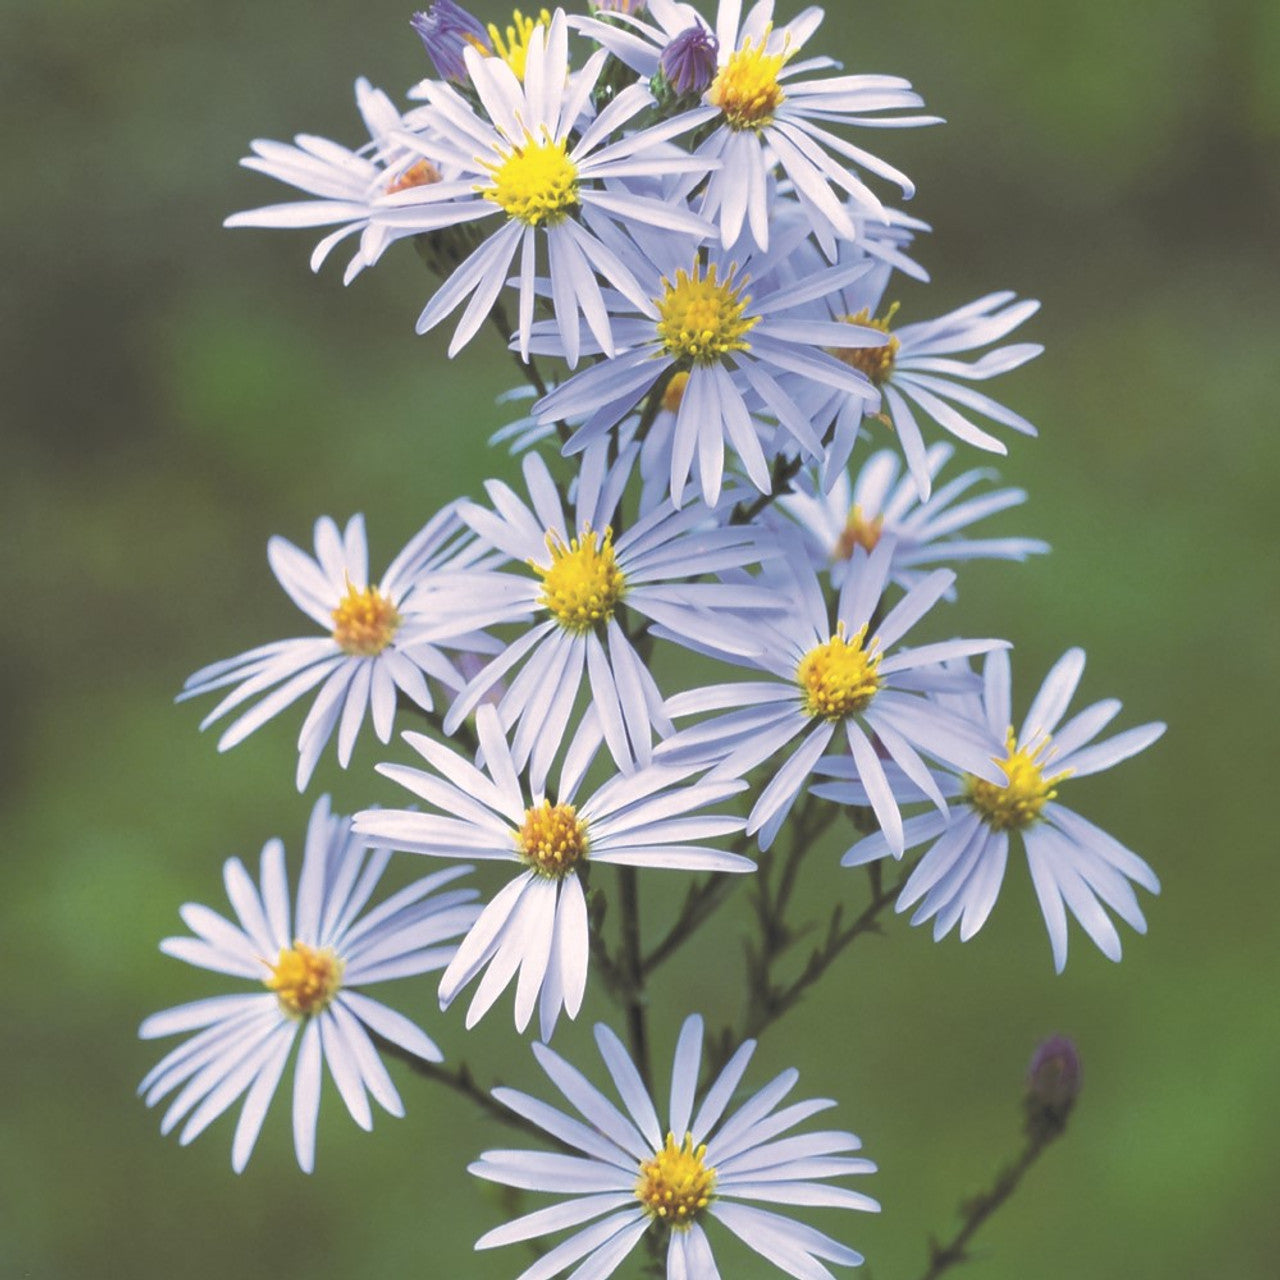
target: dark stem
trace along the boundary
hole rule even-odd
[[[1018,1158],[999,1173],[991,1187],[985,1192],[965,1202],[961,1207],[962,1226],[947,1244],[940,1244],[935,1240],[931,1242],[931,1260],[921,1280],[936,1280],[952,1267],[968,1260],[967,1245],[978,1229],[1008,1200],[1039,1156],[1064,1130],[1064,1125],[1032,1128],[1027,1145]]]
[[[651,1078],[647,1026],[647,1017],[639,908],[638,876],[636,868],[622,865],[619,869],[619,890],[621,921],[621,953],[619,960],[623,985],[621,993],[625,1009],[632,1056],[643,1081],[651,1089]]]
[[[474,1103],[482,1112],[507,1126],[557,1146],[563,1151],[578,1154],[574,1149],[560,1142],[541,1128],[502,1105],[475,1081],[466,1062],[460,1063],[454,1068],[427,1061],[376,1033],[371,1033],[376,1046],[383,1055],[394,1058],[403,1063],[418,1076],[449,1088]]]
[[[770,493],[760,495],[750,503],[739,503],[734,509],[728,522],[733,525],[748,524],[783,493],[801,469],[801,462],[798,456],[789,460],[779,457],[775,460]]]
[[[730,897],[740,877],[723,873],[711,873],[706,879],[694,883],[688,890],[679,915],[664,938],[642,959],[642,973],[647,976],[672,956],[718,909]]]

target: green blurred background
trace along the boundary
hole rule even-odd
[[[429,70],[401,5],[6,0],[1,14],[3,117],[3,514],[12,610],[1,632],[4,1047],[0,1067],[0,1277],[511,1277],[526,1263],[518,1249],[475,1258],[470,1245],[504,1210],[463,1171],[470,1156],[507,1138],[465,1105],[399,1073],[410,1114],[362,1134],[326,1095],[316,1176],[296,1171],[280,1098],[246,1175],[229,1172],[230,1120],[182,1151],[132,1093],[161,1049],[133,1037],[147,1012],[222,988],[155,950],[187,899],[224,907],[219,866],[279,832],[296,858],[310,801],[323,785],[346,810],[393,796],[370,777],[378,752],[365,741],[348,776],[329,763],[306,798],[291,788],[295,713],[223,758],[172,694],[197,665],[305,628],[267,571],[263,544],[276,531],[305,543],[316,514],[365,511],[379,564],[441,503],[511,463],[484,450],[510,370],[497,345],[478,341],[451,366],[411,326],[430,285],[404,246],[349,290],[305,268],[312,236],[219,229],[228,212],[278,198],[273,184],[236,168],[249,139],[307,131],[358,140],[350,83],[359,72],[397,93]],[[950,125],[870,138],[919,181],[914,210],[938,228],[921,252],[937,285],[903,295],[914,319],[1004,286],[1045,300],[1029,331],[1049,352],[1000,388],[1043,432],[1015,446],[1004,473],[1033,494],[1001,527],[1049,538],[1055,554],[1027,566],[978,566],[962,576],[962,600],[937,630],[1011,637],[1021,703],[1068,643],[1089,650],[1084,695],[1124,697],[1126,724],[1166,718],[1167,738],[1136,762],[1072,789],[1068,800],[1148,857],[1165,881],[1146,940],[1129,935],[1117,969],[1074,933],[1068,973],[1057,979],[1021,862],[989,926],[972,943],[935,945],[897,918],[762,1043],[753,1078],[796,1062],[804,1095],[830,1094],[878,1161],[879,1218],[822,1222],[868,1253],[876,1280],[912,1280],[923,1270],[926,1234],[953,1229],[955,1206],[1016,1149],[1021,1072],[1038,1037],[1070,1032],[1085,1055],[1086,1089],[1070,1133],[978,1240],[970,1280],[1277,1275],[1276,842],[1270,824],[1280,602],[1276,591],[1277,143],[1280,139],[1280,8],[1266,0],[1029,6],[1009,0],[882,6],[836,2],[823,43],[852,69],[907,74]],[[712,941],[661,975],[653,999],[660,1061],[688,1007],[721,1021],[740,1009],[738,916],[727,914]],[[542,1089],[501,1008],[471,1039],[422,984],[390,994],[481,1072]],[[832,844],[813,852],[811,895],[863,892]],[[598,994],[559,1048],[587,1055],[585,1024],[608,1012]],[[647,901],[652,919],[668,910],[677,876]],[[730,1251],[733,1280],[766,1273]]]

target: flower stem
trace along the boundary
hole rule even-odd
[[[621,994],[625,1009],[632,1057],[643,1081],[651,1089],[651,1076],[647,1024],[647,1006],[640,923],[638,879],[636,867],[619,866],[619,889],[621,920],[621,950],[620,963],[623,981]]]
[[[1043,1126],[1031,1129],[1026,1146],[1017,1159],[1001,1170],[989,1190],[961,1204],[962,1226],[946,1244],[940,1244],[935,1240],[930,1242],[931,1259],[920,1280],[936,1280],[952,1267],[969,1259],[967,1248],[970,1240],[982,1225],[1008,1200],[1039,1156],[1064,1130],[1063,1126]]]

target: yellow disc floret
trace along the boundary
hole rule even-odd
[[[706,1145],[694,1146],[691,1134],[686,1134],[682,1143],[677,1144],[674,1134],[668,1133],[664,1147],[650,1159],[641,1163],[634,1194],[651,1217],[678,1229],[687,1229],[706,1209],[714,1193],[717,1171],[705,1165]]]
[[[707,94],[707,101],[721,110],[729,127],[735,130],[760,130],[771,124],[777,110],[786,97],[779,81],[780,72],[791,55],[787,50],[771,54],[766,51],[769,34],[768,29],[755,46],[749,38],[728,59],[718,72]]]
[[[860,507],[856,504],[850,510],[845,526],[838,539],[832,553],[833,560],[847,560],[851,558],[856,548],[861,547],[869,554],[878,546],[883,531],[884,519],[882,515],[869,520],[863,514]]]
[[[552,803],[544,800],[541,804],[527,809],[524,821],[517,835],[517,854],[532,870],[549,879],[560,879],[572,872],[576,866],[588,856],[587,826],[577,815],[574,805]]]
[[[601,537],[588,526],[584,526],[578,537],[566,544],[555,531],[546,534],[546,543],[551,556],[551,565],[547,569],[531,561],[534,571],[543,579],[543,591],[539,601],[565,629],[582,635],[612,618],[627,589],[625,576],[617,565],[612,540],[612,529],[606,528]]]
[[[871,327],[889,335],[889,341],[881,346],[831,349],[830,353],[845,364],[861,372],[877,387],[882,386],[891,376],[900,346],[899,340],[890,334],[890,324],[900,305],[895,302],[881,319],[872,319],[869,308],[864,308],[856,314],[843,317],[843,323]]]
[[[361,591],[348,581],[348,592],[331,615],[334,623],[333,638],[344,652],[351,655],[369,657],[378,655],[390,645],[403,620],[392,601],[372,586]]]
[[[546,136],[540,141],[527,134],[525,144],[511,149],[498,163],[486,166],[493,176],[493,186],[481,189],[481,194],[501,207],[509,217],[532,227],[559,224],[578,204],[578,169],[567,153],[567,141],[553,141]]]
[[[323,1012],[332,1002],[340,989],[346,963],[330,948],[314,949],[296,939],[292,947],[280,950],[278,961],[270,967],[270,976],[264,979],[264,985],[275,993],[283,1011],[292,1018],[304,1018]]]
[[[539,24],[545,28],[550,26],[552,19],[547,9],[542,8],[536,17],[526,17],[518,8],[514,11],[512,21],[503,31],[496,23],[490,23],[487,28],[494,55],[503,60],[511,69],[519,80],[524,80],[529,43],[535,29]]]
[[[1055,785],[1068,775],[1068,771],[1046,778],[1043,770],[1052,739],[1045,735],[1030,747],[1019,748],[1014,730],[1010,726],[1006,738],[1007,758],[997,761],[1007,777],[1002,786],[971,775],[965,778],[964,797],[988,826],[997,831],[1023,830],[1040,818],[1045,805],[1057,795]]]
[[[864,649],[867,627],[863,627],[851,638],[846,638],[842,623],[828,642],[811,649],[799,663],[796,678],[802,692],[802,706],[809,716],[837,722],[865,709],[881,687],[879,676],[880,654]]]
[[[700,264],[695,264],[691,273],[677,270],[675,283],[663,278],[663,296],[654,300],[659,310],[657,333],[667,353],[678,360],[704,365],[714,364],[731,352],[750,348],[744,336],[758,323],[759,317],[743,315],[752,298],[743,292],[749,280],[745,277],[735,281],[732,266],[723,282],[719,280],[717,266],[712,263],[703,276]]]

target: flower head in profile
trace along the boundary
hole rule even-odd
[[[180,701],[234,685],[202,722],[202,729],[238,709],[243,709],[219,739],[218,750],[228,750],[317,686],[321,686],[299,733],[297,787],[304,790],[325,746],[337,728],[339,763],[347,767],[361,723],[370,709],[379,740],[389,741],[399,693],[429,712],[433,704],[428,675],[456,690],[466,681],[437,646],[405,637],[406,596],[433,572],[473,565],[487,553],[467,534],[451,505],[431,520],[396,557],[379,583],[370,582],[364,518],[353,516],[342,533],[328,516],[316,521],[314,559],[281,536],[270,539],[267,557],[278,581],[296,605],[324,630],[321,636],[276,641],[196,671],[185,683]],[[451,636],[451,646],[473,652],[492,652],[493,642],[481,634]]]
[[[1103,953],[1114,962],[1121,958],[1121,941],[1105,907],[1141,934],[1147,926],[1132,885],[1159,893],[1159,879],[1144,860],[1058,800],[1061,792],[1079,779],[1107,769],[1145,749],[1161,736],[1166,726],[1154,721],[1098,742],[1097,737],[1122,708],[1116,699],[1099,701],[1063,721],[1084,669],[1085,655],[1079,648],[1068,650],[1047,675],[1019,729],[1012,725],[1010,664],[1006,653],[994,652],[985,659],[982,695],[963,699],[1006,744],[997,760],[1002,776],[998,782],[965,774],[938,780],[950,803],[946,812],[929,811],[907,819],[904,847],[930,846],[909,879],[896,905],[899,912],[915,907],[912,924],[933,920],[936,940],[958,926],[962,941],[972,937],[987,920],[1002,886],[1012,836],[1021,841],[1050,938],[1055,968],[1061,973],[1067,960],[1067,913],[1072,914]],[[844,865],[860,865],[893,852],[878,833],[856,843],[844,856]],[[858,788],[823,787],[826,797],[859,803]]]
[[[234,1170],[244,1170],[295,1044],[293,1131],[297,1162],[306,1173],[313,1170],[323,1062],[354,1121],[368,1131],[372,1126],[371,1098],[394,1116],[404,1115],[402,1102],[377,1052],[371,1034],[431,1062],[443,1059],[435,1043],[407,1018],[358,990],[366,985],[443,969],[477,912],[474,889],[435,892],[470,870],[461,866],[417,880],[362,916],[391,855],[353,834],[349,819],[331,814],[327,797],[321,797],[312,811],[296,900],[291,903],[283,842],[273,839],[263,848],[257,885],[237,857],[225,862],[224,880],[236,923],[199,904],[186,904],[181,915],[194,935],[166,939],[160,949],[191,964],[256,984],[256,992],[207,998],[151,1016],[139,1028],[143,1039],[194,1033],[153,1067],[138,1088],[149,1107],[175,1093],[160,1126],[166,1134],[185,1120],[179,1139],[184,1146],[244,1096],[231,1151]]]
[[[695,1014],[684,1022],[674,1055],[669,1098],[661,1115],[627,1050],[607,1025],[595,1026],[596,1044],[622,1104],[620,1108],[567,1061],[542,1044],[532,1047],[541,1067],[577,1116],[510,1088],[495,1089],[495,1099],[575,1152],[571,1155],[521,1150],[488,1150],[469,1169],[476,1176],[506,1186],[563,1197],[556,1205],[538,1210],[485,1234],[476,1248],[487,1249],[572,1229],[573,1234],[547,1251],[519,1280],[548,1280],[580,1264],[574,1275],[609,1276],[647,1233],[657,1233],[666,1249],[666,1280],[720,1280],[707,1227],[714,1221],[788,1276],[816,1279],[832,1275],[822,1263],[856,1267],[862,1255],[822,1232],[765,1206],[810,1206],[877,1212],[878,1203],[862,1193],[828,1181],[875,1172],[875,1164],[854,1154],[862,1144],[853,1133],[831,1130],[792,1134],[798,1124],[836,1103],[824,1098],[782,1106],[798,1080],[798,1072],[789,1068],[730,1111],[756,1045],[748,1040],[733,1055],[698,1103],[697,1091],[702,1056],[703,1020]]]
[[[825,494],[814,477],[804,477],[795,492],[779,498],[776,505],[800,531],[814,567],[829,572],[833,585],[841,585],[857,546],[871,552],[883,537],[894,541],[890,579],[906,589],[922,579],[927,569],[980,558],[1019,561],[1050,550],[1044,541],[1022,537],[969,537],[969,527],[1026,500],[1025,490],[1012,488],[990,489],[975,495],[970,492],[995,476],[989,469],[973,469],[955,476],[923,502],[911,475],[903,475],[898,453],[884,449],[870,456],[853,479],[843,471]],[[938,442],[928,450],[926,461],[930,477],[935,481],[955,451],[949,444]]]
[[[826,394],[826,405],[813,401],[812,410],[822,420],[837,418],[833,451],[846,458],[863,429],[861,416],[871,414],[892,426],[922,500],[930,496],[932,480],[926,445],[914,410],[918,410],[959,441],[990,453],[1007,454],[1007,445],[974,419],[985,419],[1030,437],[1037,434],[1032,423],[969,384],[984,382],[1023,365],[1044,351],[1038,343],[1013,343],[996,347],[970,363],[955,357],[1000,341],[1038,311],[1036,300],[1017,300],[1011,291],[995,292],[933,320],[902,325],[896,324],[897,303],[881,309],[885,281],[882,274],[867,273],[824,303],[840,322],[881,330],[887,341],[876,347],[838,349],[837,357],[866,375],[881,393],[879,409],[858,400],[844,401]]]
[[[372,212],[380,197],[417,187],[429,187],[444,180],[440,159],[408,147],[398,136],[412,125],[412,117],[404,118],[385,93],[361,77],[355,84],[356,101],[370,140],[355,151],[315,135],[298,135],[293,145],[262,139],[252,142],[252,153],[241,164],[300,190],[313,198],[271,205],[237,213],[227,218],[224,226],[290,229],[337,226],[317,244],[311,258],[311,270],[318,272],[337,243],[359,233],[359,247],[345,271],[347,284],[367,266],[374,266],[390,243],[410,233],[372,221]]]
[[[429,772],[396,764],[381,764],[378,771],[404,786],[438,812],[374,809],[355,815],[356,830],[398,849],[440,857],[515,863],[521,870],[486,906],[441,979],[440,1002],[446,1008],[463,988],[483,973],[466,1016],[468,1029],[476,1024],[515,979],[515,1024],[523,1032],[537,1006],[543,1040],[550,1039],[562,1008],[576,1018],[584,995],[588,961],[587,907],[579,874],[590,864],[697,871],[754,871],[751,860],[700,843],[742,830],[741,818],[699,812],[742,790],[738,782],[680,785],[692,772],[654,766],[614,777],[584,796],[583,779],[600,745],[600,732],[590,712],[567,750],[556,792],[522,786],[494,707],[486,704],[475,715],[484,769],[426,736],[408,732],[404,738],[430,765]]]
[[[455,84],[466,85],[469,81],[463,52],[468,48],[475,48],[486,53],[493,53],[492,43],[486,29],[474,15],[453,0],[436,0],[425,11],[414,13],[411,21],[440,77]]]

